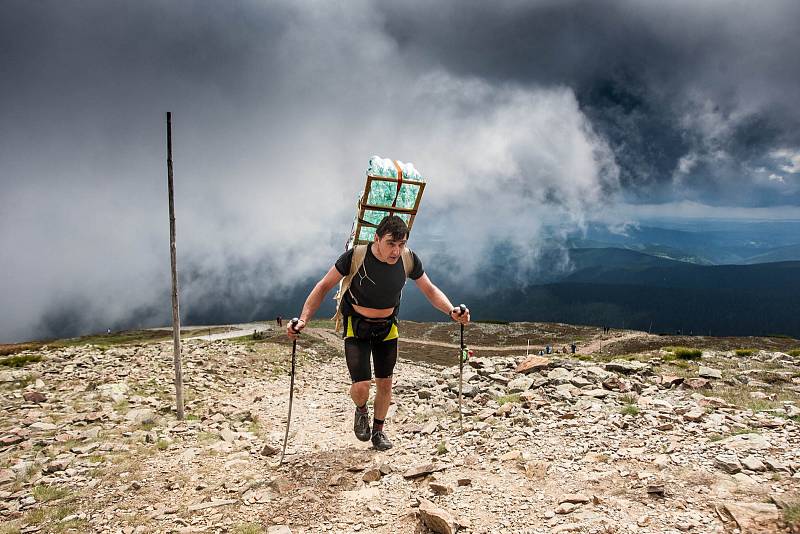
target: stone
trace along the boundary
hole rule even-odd
[[[716,466],[726,472],[730,474],[738,473],[741,469],[741,465],[737,457],[733,455],[717,455],[714,460]]]
[[[234,432],[229,428],[226,427],[221,430],[219,434],[222,440],[228,443],[232,443],[236,441],[237,437],[237,433]]]
[[[598,388],[598,389],[581,390],[582,395],[600,399],[606,398],[610,393],[608,390]]]
[[[602,384],[603,387],[609,390],[625,393],[631,391],[631,386],[629,382],[625,380],[623,380],[616,376],[611,376],[603,381]]]
[[[454,534],[456,530],[455,519],[451,513],[443,509],[438,507],[431,502],[425,499],[420,499],[419,510],[420,517],[425,525],[431,530],[436,533],[443,534]]]
[[[229,505],[236,504],[238,501],[234,499],[230,499],[228,500],[214,500],[189,506],[188,511],[192,512],[212,508],[216,508]]]
[[[561,504],[554,510],[556,514],[561,514],[561,515],[570,513],[575,510],[579,506],[576,504],[566,502]]]
[[[442,464],[434,463],[427,463],[429,464],[424,464],[413,467],[407,470],[403,473],[403,477],[407,479],[412,479],[431,474],[435,472],[442,471],[446,469],[446,465]]]
[[[515,372],[525,374],[535,371],[537,371],[548,368],[550,364],[550,359],[533,355],[535,356],[530,356],[516,366]]]
[[[585,504],[590,502],[591,500],[590,498],[582,494],[567,494],[560,498],[558,501],[559,504],[567,503],[578,504]]]
[[[459,478],[457,481],[457,485],[461,487],[465,486],[469,486],[472,484],[472,480],[468,478]]]
[[[421,389],[417,391],[418,398],[422,400],[426,400],[431,398],[432,397],[432,393],[428,390],[424,389]]]
[[[54,424],[45,422],[38,421],[27,427],[31,430],[41,432],[52,431],[58,429],[58,426]]]
[[[683,415],[684,420],[689,421],[695,421],[693,422],[700,421],[705,415],[705,411],[701,408],[694,408],[689,411]]]
[[[709,389],[711,388],[709,380],[702,378],[688,378],[683,381],[682,386],[687,389],[697,390],[702,389]]]
[[[428,485],[435,495],[448,495],[453,493],[454,491],[453,487],[447,484],[435,482],[432,482]]]
[[[108,400],[117,403],[127,398],[127,394],[129,391],[128,385],[124,382],[119,382],[117,383],[111,383],[103,384],[97,387],[97,391],[101,399]]]
[[[380,473],[384,476],[391,474],[394,471],[392,466],[389,464],[383,463],[385,464],[380,465],[379,469]]]
[[[728,502],[724,502],[723,506],[737,524],[743,534],[759,532],[764,532],[764,527],[766,523],[771,522],[779,523],[781,514],[777,507],[773,504],[766,503]]]
[[[781,471],[790,472],[789,467],[784,463],[774,458],[768,457],[764,459],[764,462],[769,469],[773,471]]]
[[[53,473],[63,471],[67,469],[74,461],[74,456],[71,454],[67,455],[61,455],[57,457],[46,465],[44,470],[48,473]]]
[[[703,366],[699,366],[698,376],[702,378],[721,379],[722,375],[720,370],[709,367]]]
[[[366,483],[380,481],[382,474],[379,469],[373,468],[367,470],[362,477],[362,480]]]
[[[524,376],[513,379],[509,382],[507,386],[509,393],[516,393],[523,392],[529,389],[533,385],[534,381],[533,379]]]
[[[272,456],[276,455],[279,450],[278,448],[273,446],[269,444],[265,444],[261,450],[260,454],[263,456]]]
[[[502,461],[508,461],[515,460],[519,459],[522,455],[522,453],[518,450],[512,450],[510,451],[505,453],[498,458]]]
[[[758,458],[752,455],[750,455],[741,460],[742,466],[746,469],[757,472],[762,472],[766,470],[766,467],[762,461]]]
[[[35,391],[27,391],[23,393],[23,399],[28,402],[32,402],[38,404],[46,402],[47,399],[45,395],[39,392]]]
[[[730,450],[739,451],[762,450],[771,448],[771,444],[763,435],[754,433],[749,433],[747,434],[740,434],[723,439],[713,443],[714,445],[723,447]]]
[[[628,360],[616,359],[605,364],[605,369],[608,371],[614,371],[626,374],[641,373],[649,372],[652,368],[652,365],[634,360]]]
[[[660,385],[665,388],[669,389],[673,387],[677,387],[684,382],[684,378],[676,375],[661,375],[660,380]]]
[[[647,485],[646,492],[650,495],[661,497],[665,497],[665,488],[664,484],[651,484]]]
[[[155,423],[156,414],[152,409],[144,408],[130,410],[125,416],[125,419],[130,422],[140,425],[149,424]]]
[[[557,367],[549,371],[547,375],[547,379],[552,383],[557,384],[568,384],[574,377],[573,373],[566,369],[561,367]]]
[[[289,526],[283,525],[273,525],[267,528],[266,534],[293,534]]]
[[[13,470],[9,469],[0,469],[0,486],[7,483],[13,482],[16,480],[16,476]]]
[[[425,435],[429,435],[433,433],[438,427],[438,421],[434,420],[430,420],[424,425],[420,431],[421,434]]]

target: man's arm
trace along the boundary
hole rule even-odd
[[[455,320],[464,323],[469,322],[469,309],[463,315],[459,315],[458,311],[454,312],[456,309],[446,295],[436,286],[431,282],[427,274],[424,274],[415,281],[418,287],[435,308],[448,315]]]
[[[328,292],[342,280],[343,276],[334,265],[328,272],[315,286],[308,296],[305,302],[295,332],[302,330],[315,314]],[[287,329],[290,338],[294,339],[292,328],[290,323]]]

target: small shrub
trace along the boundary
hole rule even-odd
[[[736,356],[743,357],[751,356],[755,351],[755,349],[736,349],[735,352]]]
[[[497,398],[497,402],[501,405],[508,403],[520,403],[520,394],[511,394],[507,395],[501,396]]]
[[[784,520],[791,533],[800,533],[800,502],[797,503],[793,503],[786,507],[783,511]]]
[[[624,404],[633,404],[633,405],[637,404],[637,399],[635,395],[629,394],[624,394],[619,397],[619,400]]]
[[[697,359],[701,358],[702,354],[702,350],[694,348],[682,347],[674,347],[673,353],[678,359],[685,360],[690,360]]]
[[[70,492],[66,489],[53,486],[43,485],[38,485],[33,488],[32,494],[37,502],[47,502],[57,500],[67,496]]]
[[[447,453],[448,451],[446,444],[444,441],[440,441],[438,445],[437,444],[436,454],[438,455],[442,455]]]
[[[264,534],[264,528],[259,524],[249,522],[251,523],[241,523],[234,526],[232,530],[232,534]]]
[[[42,361],[42,356],[37,354],[29,354],[25,355],[15,355],[0,359],[0,366],[16,368],[22,367],[28,364]]]
[[[622,407],[621,412],[623,415],[630,415],[634,416],[640,414],[639,409],[637,405],[631,404],[626,404],[626,405]]]
[[[170,442],[167,440],[163,439],[159,439],[156,444],[157,449],[162,451],[168,449]]]

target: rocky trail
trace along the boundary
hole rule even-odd
[[[172,393],[172,347],[169,341],[111,347],[80,346],[40,350],[21,368],[0,368],[0,533],[33,532],[154,532],[309,533],[313,532],[638,533],[788,533],[800,498],[800,357],[777,351],[759,351],[742,358],[729,351],[706,350],[697,360],[676,359],[670,351],[656,350],[625,357],[555,354],[547,358],[520,354],[473,358],[465,370],[464,435],[458,431],[458,368],[402,359],[396,369],[395,397],[385,426],[395,448],[379,453],[353,436],[349,380],[336,333],[310,327],[299,342],[296,388],[286,462],[278,467],[286,420],[290,345],[276,327],[269,327],[265,340],[197,339],[183,343],[187,421],[175,420]]]

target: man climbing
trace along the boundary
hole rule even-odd
[[[295,331],[289,326],[286,332],[291,339],[296,339],[297,335],[314,315],[326,294],[344,278],[351,275],[349,288],[342,294],[338,310],[342,315],[345,356],[351,379],[350,395],[355,404],[354,431],[360,441],[371,441],[376,450],[387,450],[393,446],[382,429],[391,399],[393,370],[397,359],[399,334],[397,324],[397,317],[402,289],[407,277],[412,279],[433,306],[462,324],[470,322],[470,312],[455,307],[443,292],[430,281],[418,256],[406,248],[409,232],[406,223],[398,216],[391,215],[384,218],[377,227],[374,241],[360,249],[355,247],[342,254],[328,272],[315,286],[306,300]],[[370,426],[367,405],[371,385],[370,352],[372,357],[375,374],[376,389],[372,430]]]

